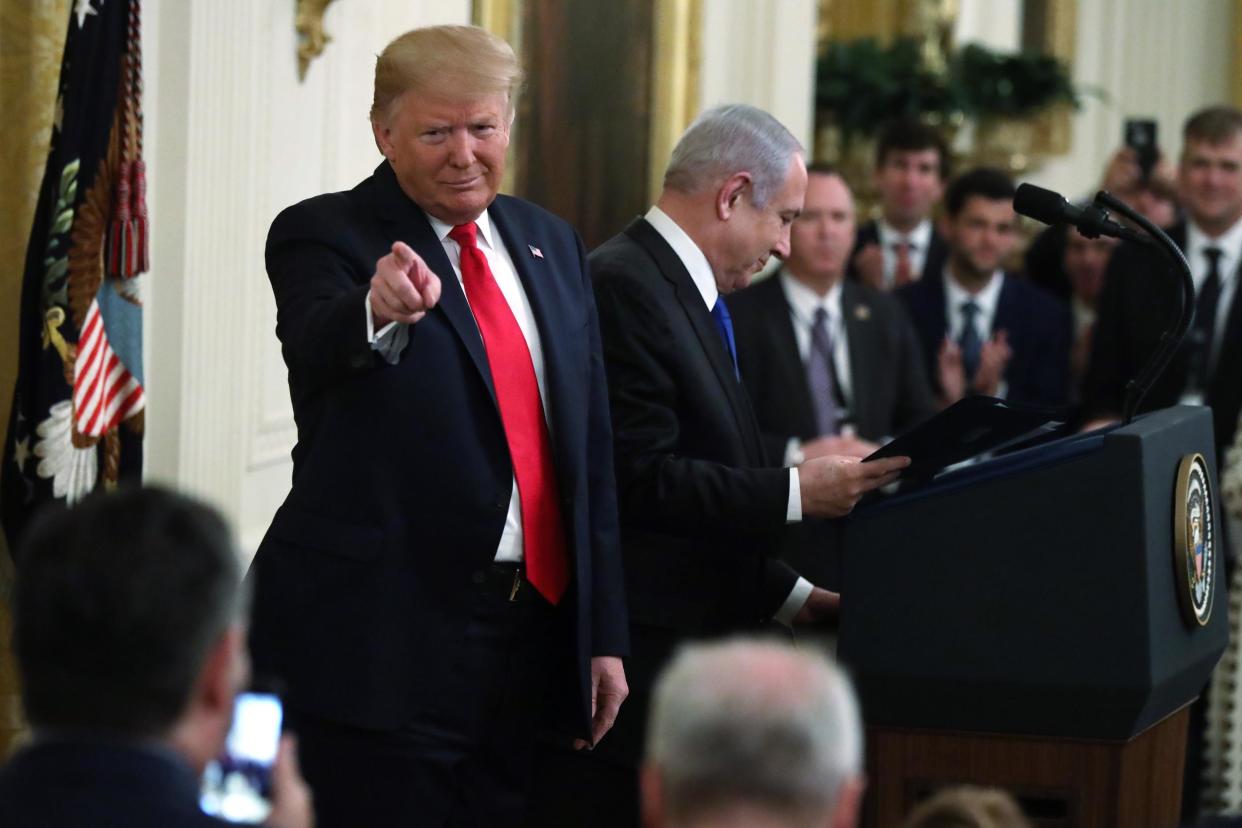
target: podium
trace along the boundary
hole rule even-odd
[[[1014,793],[1036,825],[1164,827],[1178,825],[1189,705],[1204,688],[1227,643],[1226,588],[1218,524],[1224,523],[1218,499],[1211,413],[1205,408],[1181,406],[1144,415],[1124,427],[1061,439],[944,474],[927,485],[860,508],[844,525],[845,553],[838,653],[856,682],[866,722],[869,788],[864,824],[892,827],[922,798],[943,787],[966,784],[1004,787]],[[1187,535],[1186,469],[1196,453],[1211,485],[1205,501],[1191,504],[1197,535]],[[1198,571],[1190,569],[1190,588],[1199,576],[1198,619],[1187,581],[1188,558],[1174,553],[1189,540],[1202,542]]]

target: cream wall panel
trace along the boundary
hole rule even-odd
[[[1128,117],[1153,117],[1158,121],[1160,140],[1165,152],[1175,159],[1181,148],[1180,130],[1187,115],[1200,107],[1230,101],[1229,81],[1234,32],[1232,0],[1197,0],[1174,3],[1163,0],[1079,0],[1075,77],[1079,83],[1108,90],[1108,100],[1088,99],[1082,111],[1074,117],[1074,150],[1071,156],[1055,160],[1030,177],[1033,182],[1074,196],[1094,193],[1107,160],[1121,143],[1122,123]]]
[[[700,82],[701,108],[727,103],[748,103],[772,112],[807,148],[811,146],[813,119],[815,40],[817,5],[816,0],[703,0]]]
[[[961,0],[953,35],[955,43],[962,45],[974,42],[982,43],[994,49],[1013,50],[1020,44],[1021,21],[1021,0]]]

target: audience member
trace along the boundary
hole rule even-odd
[[[863,735],[857,704],[849,683],[839,670],[822,658],[775,642],[734,641],[685,647],[662,674],[655,690],[642,778],[644,825],[648,828],[843,828],[855,825],[864,784],[862,772]]]
[[[1238,268],[1242,261],[1242,112],[1230,107],[1212,107],[1193,114],[1184,125],[1182,154],[1178,169],[1179,190],[1188,219],[1168,231],[1190,264],[1196,292],[1195,320],[1189,336],[1143,400],[1138,410],[1147,411],[1183,402],[1206,404],[1212,408],[1218,456],[1231,443],[1242,407],[1242,302],[1237,301]],[[1128,383],[1141,370],[1156,349],[1163,332],[1177,323],[1179,284],[1165,259],[1146,246],[1124,243],[1113,252],[1101,298],[1084,393],[1086,409],[1096,425],[1121,416]]]
[[[934,404],[917,338],[901,304],[891,296],[843,276],[855,228],[852,193],[840,174],[831,167],[811,165],[803,210],[790,229],[790,251],[778,273],[729,297],[741,374],[771,457],[791,466],[811,457],[834,454],[865,457],[886,440],[935,412]],[[786,532],[784,558],[813,582],[829,589],[840,589],[840,566],[835,525],[827,521],[807,521]]]
[[[1062,266],[1071,287],[1070,303],[1073,337],[1070,366],[1071,376],[1071,401],[1076,403],[1081,400],[1081,389],[1089,358],[1098,305],[1110,256],[1117,243],[1116,239],[1101,236],[1095,239],[1086,238],[1074,228],[1064,227],[1066,239]]]
[[[859,226],[850,266],[852,276],[875,288],[889,290],[942,271],[948,249],[932,222],[932,214],[941,197],[948,176],[949,158],[945,141],[935,129],[914,120],[901,120],[889,124],[878,137],[874,183],[879,199],[881,218]]]
[[[1123,146],[1111,157],[1100,186],[1127,203],[1159,227],[1168,228],[1178,220],[1179,215],[1173,167],[1162,156],[1148,176],[1144,177],[1133,149]],[[1055,225],[1043,229],[1033,238],[1024,255],[1024,273],[1031,281],[1069,303],[1072,292],[1069,276],[1064,267],[1068,229],[1068,225]],[[1082,203],[1088,203],[1096,196],[1094,192],[1082,194]]]
[[[1004,272],[1002,265],[1017,244],[1013,181],[1003,172],[990,168],[975,168],[956,179],[947,190],[944,226],[950,251],[946,268],[898,291],[910,312],[928,364],[928,370],[943,405],[949,405],[968,394],[977,393],[1037,405],[1062,406],[1068,399],[1070,327],[1068,311],[1042,289]]]
[[[904,828],[1031,828],[1031,824],[1025,817],[1012,796],[1002,790],[961,786],[940,791],[914,809],[904,824]]]
[[[198,808],[198,779],[207,763],[219,754],[229,728],[235,695],[248,680],[241,573],[236,550],[223,519],[209,507],[160,489],[136,489],[92,496],[68,511],[45,512],[32,525],[18,554],[14,607],[14,643],[23,689],[23,706],[34,737],[0,772],[0,826],[82,826],[168,828],[230,824],[204,815]],[[272,826],[311,825],[309,793],[298,772],[292,741],[283,739],[274,772]]]
[[[1176,173],[1172,164],[1161,153],[1150,171],[1145,176],[1140,165],[1137,152],[1132,148],[1123,146],[1115,152],[1106,168],[1100,187],[1128,204],[1153,223],[1162,228],[1170,227],[1179,220]]]

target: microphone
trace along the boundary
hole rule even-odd
[[[1102,235],[1142,243],[1152,243],[1148,236],[1111,220],[1106,211],[1094,205],[1080,206],[1073,204],[1058,193],[1024,182],[1018,187],[1013,200],[1013,207],[1017,213],[1050,225],[1065,223],[1071,224],[1086,238],[1096,238]]]

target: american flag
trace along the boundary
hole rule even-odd
[[[55,96],[57,104],[44,176],[27,245],[19,317],[18,371],[0,467],[0,524],[13,550],[35,510],[56,502],[72,505],[97,488],[111,489],[124,480],[141,480],[146,406],[142,357],[142,309],[136,277],[146,270],[147,217],[143,163],[140,0],[76,0],[67,11],[65,44]]]
[[[133,375],[112,347],[98,297],[91,302],[82,332],[74,368],[74,411],[77,430],[83,435],[94,437],[101,436],[124,420],[142,410],[145,405],[145,394],[141,383]],[[111,287],[104,285],[100,291],[110,291]]]

